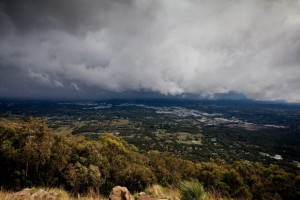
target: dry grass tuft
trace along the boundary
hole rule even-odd
[[[4,191],[6,190],[0,190],[0,200],[32,200],[31,195],[35,194],[37,192],[42,190],[46,192],[59,194],[58,195],[56,198],[49,198],[52,200],[108,200],[99,194],[92,191],[91,191],[85,196],[71,197],[65,190],[58,188],[30,188],[32,189],[28,189],[28,191],[22,192],[26,195],[18,196],[14,195],[18,192]],[[44,198],[43,198],[39,200],[44,200]]]
[[[6,191],[2,190],[0,190],[0,199],[2,200],[6,199],[6,198],[10,193]]]
[[[79,199],[86,200],[106,200],[108,199],[104,197],[98,193],[92,190],[90,190],[86,196]]]
[[[153,185],[148,187],[147,189],[147,193],[154,197],[164,197],[165,195],[164,188],[161,186],[157,184],[155,184]]]
[[[155,184],[150,186],[146,189],[146,193],[150,195],[155,198],[166,199],[175,200],[179,199],[180,194],[178,189],[172,187],[166,188],[162,187],[161,185]]]

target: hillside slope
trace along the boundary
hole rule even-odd
[[[18,190],[23,188],[36,186],[43,187],[61,187],[73,194],[80,193],[84,194],[90,191],[107,195],[115,185],[125,186],[132,192],[143,191],[149,186],[158,183],[164,186],[179,186],[180,182],[184,180],[195,179],[202,183],[207,191],[219,193],[223,196],[238,199],[300,199],[300,175],[289,173],[275,165],[266,167],[261,164],[241,161],[229,164],[222,160],[212,160],[208,162],[196,163],[167,154],[159,152],[140,153],[136,147],[113,135],[104,134],[93,140],[82,136],[65,135],[53,133],[42,119],[30,118],[25,120],[5,121],[0,121],[0,186],[7,189]]]

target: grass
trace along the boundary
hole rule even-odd
[[[118,120],[113,120],[110,122],[110,126],[124,126],[129,125],[130,121],[127,119],[116,119]]]
[[[156,184],[149,186],[145,191],[145,193],[150,195],[154,198],[163,199],[173,200],[177,200],[180,195],[179,192],[180,191],[176,188],[171,187],[165,188],[160,185]]]
[[[215,191],[211,191],[205,192],[202,184],[195,180],[190,181],[184,181],[181,183],[179,188],[175,187],[163,187],[157,184],[152,185],[148,187],[145,191],[145,193],[150,195],[154,198],[160,199],[177,200],[179,196],[181,200],[230,200],[225,198],[223,198],[219,192]],[[58,199],[54,200],[108,200],[106,198],[97,193],[93,191],[88,192],[85,196],[80,196],[76,197],[72,196],[64,190],[59,188],[31,188],[30,194],[35,193],[41,189],[47,192],[54,192],[58,194]],[[18,198],[13,197],[14,192],[4,190],[0,190],[0,200],[32,200],[31,196]],[[134,195],[135,198],[139,197],[137,191]]]
[[[192,180],[188,181],[185,181],[181,182],[180,187],[181,200],[204,200],[208,199],[205,191],[203,185],[196,180]]]
[[[6,199],[6,198],[9,193],[6,191],[0,190],[0,199]]]
[[[72,133],[74,129],[75,128],[73,128],[69,126],[63,126],[59,127],[59,128],[55,130],[56,134],[72,134]]]
[[[107,200],[107,199],[100,195],[92,191],[88,193],[88,194],[84,196],[72,197],[69,193],[62,189],[58,188],[31,188],[30,194],[29,192],[24,198],[24,196],[16,198],[16,196],[14,196],[15,192],[3,190],[0,190],[0,200],[31,200],[33,199],[29,196],[31,195],[39,191],[39,190],[43,190],[47,192],[54,192],[58,194],[58,198],[54,200]]]

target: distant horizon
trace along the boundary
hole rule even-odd
[[[27,102],[31,103],[44,102],[62,103],[64,102],[68,103],[91,102],[95,103],[102,102],[112,102],[116,101],[133,102],[137,101],[141,102],[156,101],[161,101],[168,102],[166,101],[175,102],[203,102],[214,103],[212,102],[221,103],[231,103],[254,104],[264,104],[285,105],[293,105],[297,106],[300,105],[300,103],[298,102],[289,102],[276,100],[274,101],[270,100],[266,100],[244,99],[207,99],[183,98],[161,97],[138,97],[132,98],[134,97],[120,98],[101,98],[103,99],[97,98],[92,99],[76,98],[57,99],[51,98],[35,98],[27,97],[29,98],[19,97],[15,98],[9,97],[6,98],[0,97],[0,104],[4,102],[14,102],[12,101],[21,102]]]

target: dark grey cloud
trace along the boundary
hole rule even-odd
[[[23,33],[42,29],[45,31],[53,29],[67,31],[73,34],[77,32],[84,32],[98,29],[105,25],[107,16],[106,12],[116,7],[131,6],[131,0],[116,0],[112,1],[108,0],[102,0],[98,1],[92,0],[53,0],[49,1],[45,0],[4,0],[2,4],[5,12],[9,17],[11,21],[20,32]]]
[[[300,101],[300,0],[283,1],[277,0],[231,0],[227,1],[215,0],[99,0],[25,0],[2,0],[0,4],[0,96],[20,96],[61,97],[70,96],[103,97],[109,93],[120,93],[145,91],[156,92],[167,95],[176,95],[191,93],[204,97],[222,93],[235,92],[254,99]]]

